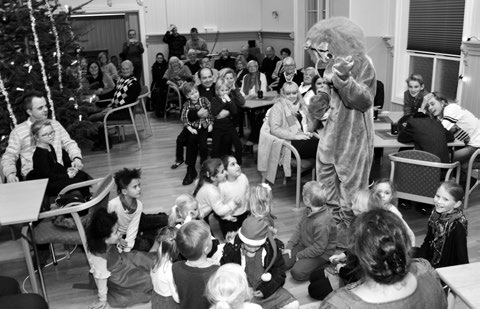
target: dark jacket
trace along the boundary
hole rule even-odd
[[[273,265],[270,269],[269,272],[272,276],[271,280],[260,284],[257,289],[261,291],[266,299],[269,297],[277,290],[284,285],[286,276],[285,271],[285,266],[282,254],[283,243],[277,239],[275,239],[277,247],[277,258]],[[221,259],[221,265],[228,263],[235,263],[241,265],[241,246],[242,242],[237,234],[233,244],[229,243],[225,244],[223,255]],[[266,255],[264,261],[265,268],[269,265],[273,257],[273,249],[269,241],[267,240],[260,250],[266,250]]]
[[[299,70],[297,70],[294,76],[292,81],[296,83],[299,87],[303,80],[303,73]],[[273,89],[275,90],[279,93],[283,86],[283,85],[286,81],[285,75],[283,72],[281,75],[280,73],[279,79],[278,86]]]

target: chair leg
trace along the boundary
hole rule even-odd
[[[52,243],[51,244],[50,242],[49,247],[52,257],[53,263],[56,267],[58,263],[57,261],[56,256],[56,255],[54,247]]]
[[[24,226],[21,231],[21,240],[28,271],[32,288],[33,292],[39,294],[41,294],[36,276],[32,258],[31,256],[30,247],[28,240],[28,226]]]
[[[141,150],[142,146],[141,148],[141,142],[138,134],[138,130],[137,129],[134,115],[130,107],[129,110],[133,126],[134,131],[136,136],[138,145]]]
[[[111,152],[110,151],[110,148],[108,136],[108,128],[104,123],[104,132],[105,136],[106,148],[107,153]]]

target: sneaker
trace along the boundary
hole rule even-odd
[[[176,161],[175,163],[171,165],[171,169],[175,169],[177,168],[185,162],[183,161]]]

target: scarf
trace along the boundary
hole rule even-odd
[[[463,213],[463,211],[457,208],[453,210],[453,212],[446,214],[445,213],[441,214],[434,210],[431,215],[428,221],[428,225],[432,230],[434,235],[434,239],[430,243],[430,244],[434,251],[434,254],[431,262],[433,266],[437,265],[441,259],[443,250],[446,240],[449,236],[454,227],[457,222],[463,225],[463,226],[467,232],[468,222],[466,218]]]
[[[283,97],[281,97],[282,102],[285,106],[284,110],[285,114],[285,118],[287,123],[288,128],[293,132],[296,132],[301,131],[301,126],[296,116],[299,110],[300,105],[299,101],[295,107],[292,102],[291,102],[287,99]]]
[[[243,88],[243,93],[248,94],[249,94],[250,90],[255,87],[255,93],[259,93],[258,92],[261,88],[260,71],[259,73],[258,71],[253,74],[246,74],[244,79]]]
[[[127,201],[124,194],[119,194],[119,197],[122,205],[125,211],[125,213],[132,214],[137,210],[137,199],[134,198],[131,203],[127,203],[129,202]]]

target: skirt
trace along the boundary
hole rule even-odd
[[[265,299],[257,298],[255,297],[250,301],[259,305],[264,309],[272,309],[281,308],[295,301],[297,301],[296,300],[293,295],[284,288],[282,286],[269,297]]]
[[[180,305],[173,300],[172,296],[164,296],[160,295],[155,292],[153,292],[151,300],[152,309],[179,309]]]

